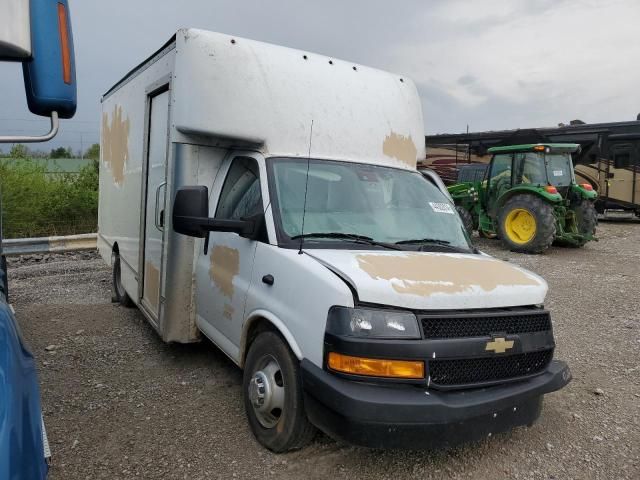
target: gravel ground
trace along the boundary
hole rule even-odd
[[[259,447],[249,431],[241,405],[241,372],[208,342],[197,345],[164,345],[138,311],[110,304],[110,270],[92,253],[12,259],[9,265],[11,296],[22,330],[40,365],[44,414],[53,453],[52,479],[141,478],[157,479],[246,478],[322,479],[331,478],[368,479],[450,478],[498,479],[640,478],[640,305],[638,301],[640,269],[640,223],[600,223],[600,241],[579,249],[554,248],[539,256],[518,255],[501,249],[498,241],[476,239],[480,249],[543,275],[551,285],[547,305],[552,310],[558,347],[556,356],[570,362],[575,380],[564,390],[547,396],[539,423],[447,452],[376,451],[340,445],[323,435],[302,451],[277,456]]]

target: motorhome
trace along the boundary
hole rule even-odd
[[[113,269],[114,301],[137,306],[165,342],[195,342],[207,337],[244,371],[242,389],[250,429],[261,444],[277,453],[301,447],[312,438],[316,427],[336,438],[368,447],[444,447],[535,422],[540,413],[544,394],[561,389],[572,378],[567,364],[553,358],[555,345],[550,314],[543,306],[548,286],[538,275],[480,253],[473,247],[441,181],[434,173],[416,171],[417,159],[425,157],[422,106],[413,82],[405,77],[329,57],[202,30],[183,29],[103,95],[98,250]]]

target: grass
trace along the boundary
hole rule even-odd
[[[77,173],[62,173],[52,174],[47,172],[45,165],[24,160],[20,162],[0,162],[0,181],[3,217],[3,238],[19,238],[97,232],[98,192],[98,163],[95,161],[84,167]]]

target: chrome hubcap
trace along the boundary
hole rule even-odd
[[[266,356],[258,363],[259,369],[253,374],[249,383],[248,390],[249,399],[258,420],[263,427],[268,428],[273,428],[278,422],[282,416],[283,412],[285,395],[285,390],[282,373],[278,362],[272,356]]]

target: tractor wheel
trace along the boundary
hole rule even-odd
[[[556,222],[552,206],[537,196],[526,194],[513,196],[503,205],[498,214],[498,227],[502,241],[511,250],[524,253],[540,253],[547,249],[553,242],[556,232]]]
[[[582,235],[596,235],[597,215],[594,205],[591,201],[583,199],[578,205],[572,208],[575,214],[578,232]],[[585,238],[578,246],[583,246],[588,242]]]
[[[498,238],[498,234],[494,233],[490,233],[485,231],[480,228],[478,230],[479,235],[481,238],[492,239],[496,239]]]
[[[472,234],[474,229],[474,225],[473,218],[471,214],[468,210],[461,206],[456,206],[456,209],[461,219],[465,229],[470,237]]]

